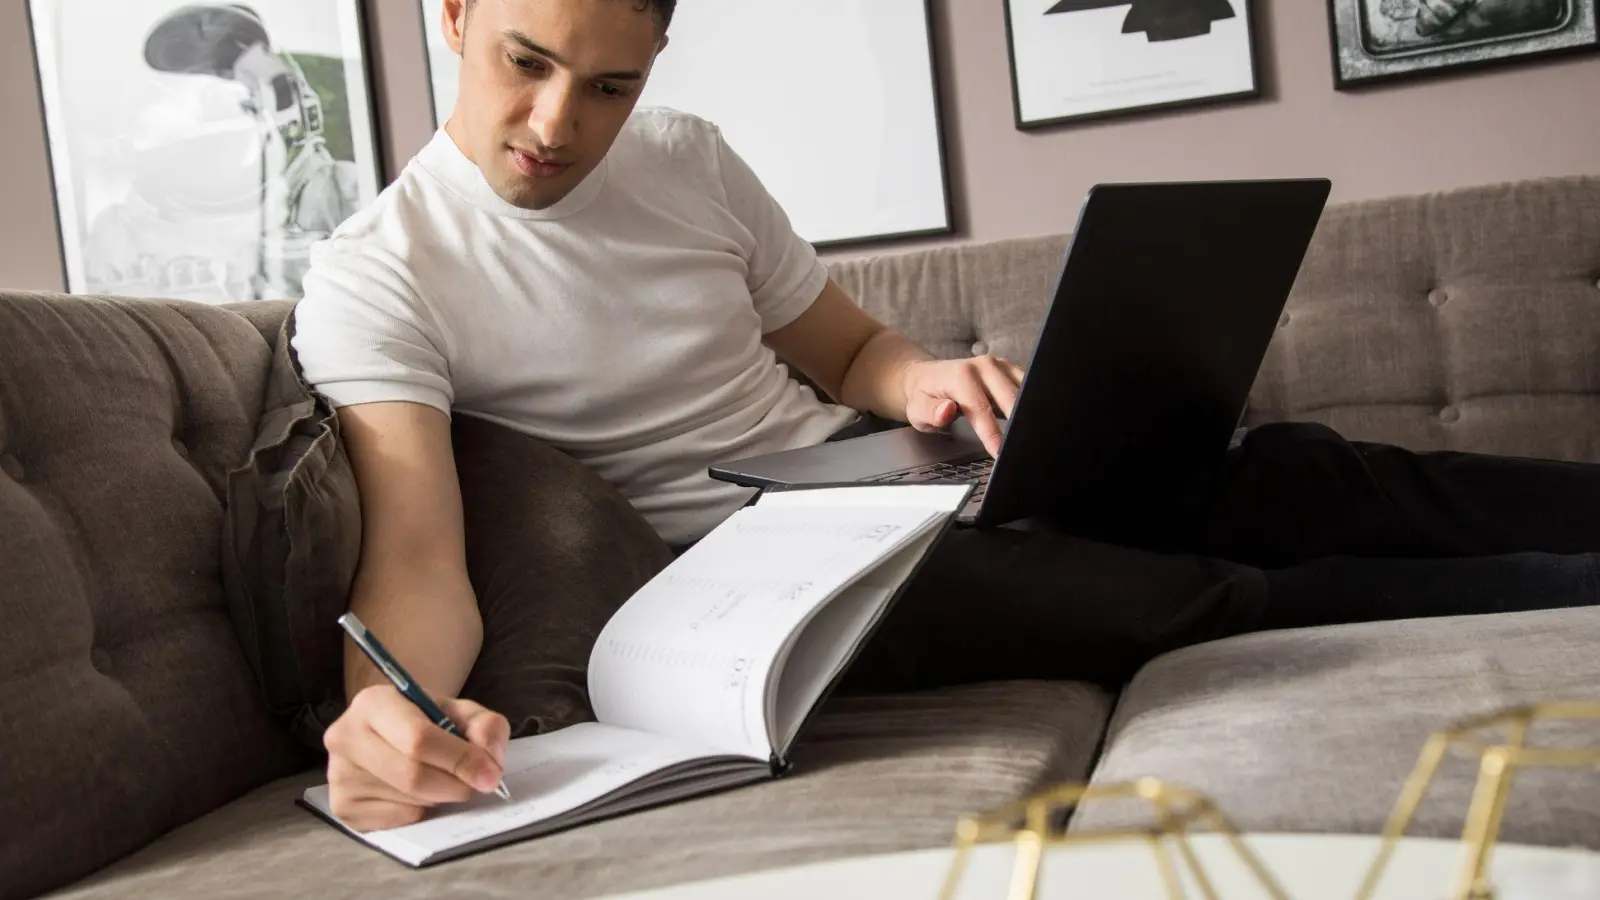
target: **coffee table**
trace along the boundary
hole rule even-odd
[[[844,858],[612,896],[609,900],[885,900],[938,900],[955,853],[953,847]],[[1261,833],[1242,836],[1291,900],[1353,900],[1382,843],[1377,836]],[[1054,846],[1046,849],[1039,871],[1038,900],[1100,900],[1170,900],[1148,845],[1130,842]],[[1600,897],[1600,854],[1584,850],[1499,843],[1494,847],[1490,871],[1498,900],[1592,900]],[[1402,838],[1371,900],[1444,900],[1456,896],[1466,850],[1456,839]],[[1220,900],[1266,900],[1270,896],[1220,835],[1196,834],[1187,839]],[[959,900],[1005,900],[1016,855],[1015,846],[988,843],[972,850],[956,895]],[[1206,897],[1167,848],[1182,878],[1185,898]]]

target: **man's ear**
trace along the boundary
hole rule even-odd
[[[428,27],[441,28],[448,46],[459,56],[463,51],[468,0],[443,0],[440,21],[429,24]]]

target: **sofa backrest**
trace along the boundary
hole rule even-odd
[[[1253,390],[1247,420],[1250,424],[1291,419],[1326,423],[1352,438],[1387,442],[1418,449],[1447,449],[1600,461],[1600,177],[1568,177],[1474,187],[1442,193],[1333,204],[1325,211]],[[832,275],[864,308],[946,358],[994,352],[1022,363],[1029,359],[1070,235],[1052,234],[830,262]]]
[[[219,568],[226,473],[245,459],[254,438],[270,350],[258,329],[238,314],[190,303],[0,292],[0,724],[0,898],[29,896],[81,877],[167,831],[307,762],[265,710],[250,675],[225,604]]]

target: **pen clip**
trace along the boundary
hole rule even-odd
[[[338,622],[376,665],[380,667],[398,690],[405,691],[410,687],[409,677],[394,662],[387,652],[366,629],[362,622],[351,613],[347,613],[339,617]]]

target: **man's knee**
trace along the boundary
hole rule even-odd
[[[1240,449],[1247,452],[1260,450],[1264,448],[1278,448],[1309,444],[1334,444],[1347,445],[1349,440],[1330,426],[1317,422],[1282,421],[1253,426],[1247,430],[1240,444]]]
[[[1252,429],[1229,458],[1230,480],[1237,489],[1249,485],[1251,491],[1290,492],[1291,496],[1277,498],[1283,500],[1325,491],[1342,496],[1346,482],[1360,483],[1368,479],[1367,464],[1362,445],[1350,441],[1329,425],[1305,422],[1278,422]]]

